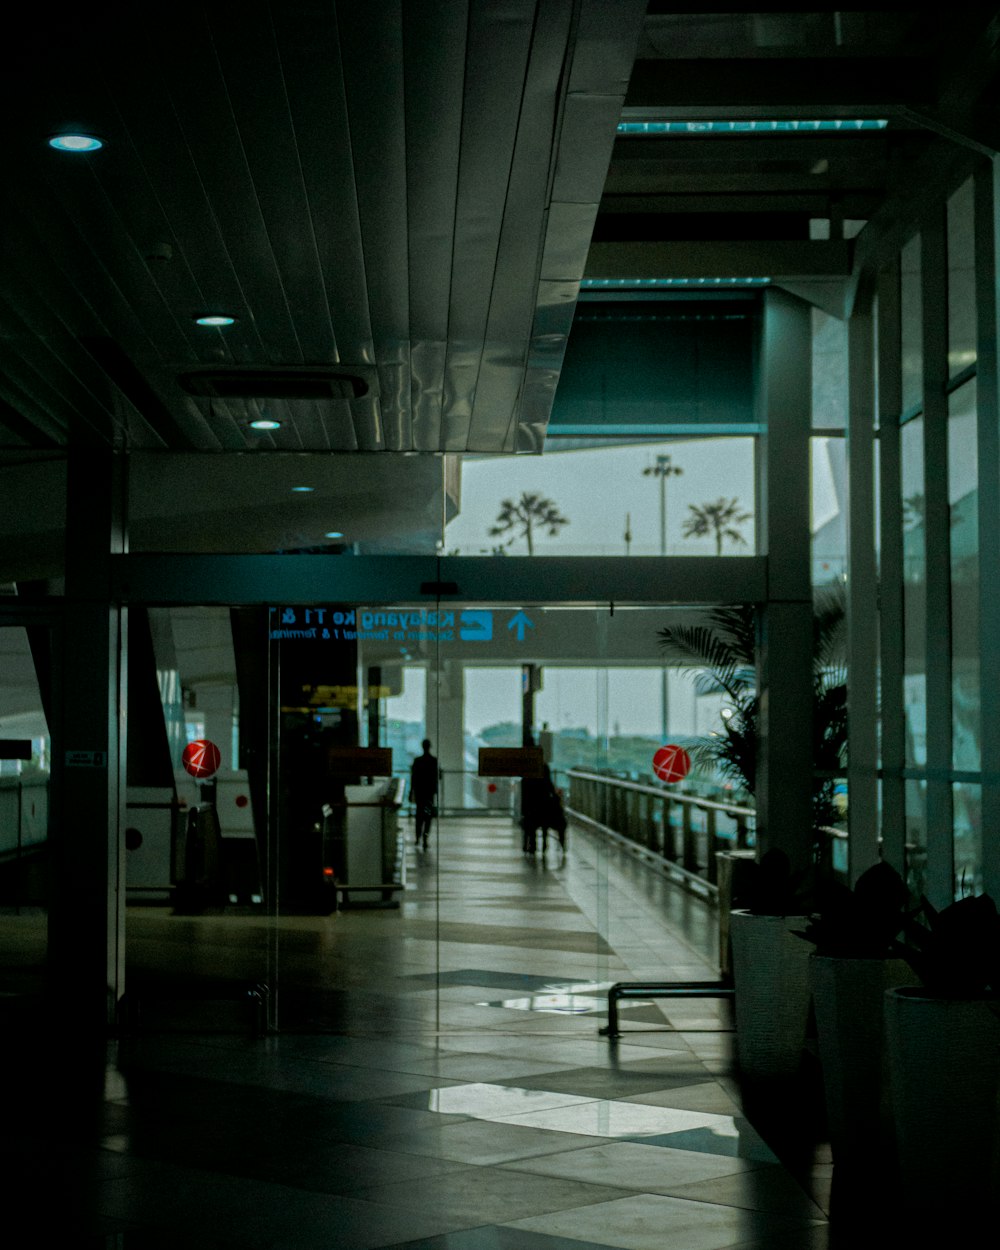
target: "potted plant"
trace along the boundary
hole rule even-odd
[[[895,949],[898,937],[912,915],[909,892],[898,872],[882,861],[862,874],[852,889],[842,883],[828,882],[819,894],[817,911],[799,935],[815,945],[808,964],[830,1139],[836,1163],[863,1170],[870,1165],[874,1153],[892,1146],[892,1126],[884,1035],[884,995],[890,987],[916,984],[915,974]]]
[[[794,934],[808,922],[808,891],[804,874],[792,872],[787,855],[774,848],[757,861],[741,865],[741,879],[737,881],[730,921],[738,1058],[742,1074],[754,1080],[785,1079],[798,1074],[806,1035],[810,998],[808,949]]]
[[[889,990],[885,996],[886,1033],[901,1185],[906,1207],[917,1215],[949,1209],[966,1215],[1000,1196],[1000,961],[1000,916],[990,896],[966,896],[938,911],[925,898],[918,913],[907,924],[898,949],[921,979],[921,988],[906,987]]]
[[[807,1027],[809,1003],[808,950],[791,935],[809,919],[802,880],[794,878],[784,852],[772,849],[757,864],[735,863],[732,911],[721,916],[727,900],[720,898],[720,947],[725,962],[727,946],[731,947],[736,1006],[737,1045],[742,1072],[755,1079],[786,1078],[798,1073]],[[718,729],[693,747],[692,756],[749,796],[756,794],[760,709],[756,686],[756,611],[751,603],[711,609],[699,625],[662,628],[659,632],[660,648],[665,657],[694,669],[697,688],[703,693],[723,693],[726,701]],[[835,821],[833,795],[836,776],[842,771],[847,739],[846,673],[844,665],[845,606],[842,586],[833,586],[819,592],[814,609],[813,660],[813,759],[812,830],[802,834],[811,839],[814,864],[823,860],[824,828]]]

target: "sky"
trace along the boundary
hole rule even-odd
[[[536,492],[552,500],[569,522],[554,538],[540,536],[534,553],[555,555],[626,554],[624,535],[628,518],[632,534],[631,555],[660,555],[660,479],[642,474],[658,455],[669,455],[682,474],[667,478],[667,551],[673,555],[712,555],[715,550],[713,540],[683,539],[681,531],[690,506],[736,497],[743,512],[754,513],[754,440],[750,438],[705,438],[561,451],[547,447],[544,455],[463,460],[461,513],[445,530],[445,551],[466,554],[488,553],[500,539],[488,536],[504,498],[517,498],[523,491]],[[726,554],[753,554],[753,522],[741,525],[747,546],[726,546]],[[525,544],[518,539],[509,549],[511,554],[526,554]]]

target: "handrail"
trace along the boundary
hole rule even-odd
[[[735,804],[727,804],[696,796],[679,793],[659,787],[580,769],[566,769],[566,776],[612,784],[617,788],[626,789],[648,794],[682,804],[688,804],[704,809],[713,809],[735,815],[756,816],[755,809]]]
[[[753,844],[754,809],[740,804],[727,803],[696,795],[678,793],[673,789],[596,772],[587,768],[569,768],[564,774],[569,786],[567,813],[621,844],[696,893],[714,896],[717,890],[719,851],[748,850]]]

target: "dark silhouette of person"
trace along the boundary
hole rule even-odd
[[[564,851],[565,843],[566,820],[558,792],[553,782],[549,766],[544,764],[542,776],[535,778],[526,777],[522,780],[521,803],[522,807],[523,853],[532,855],[536,852],[538,832],[542,834],[542,849],[544,854],[548,831],[555,830]]]
[[[415,845],[427,849],[431,822],[435,813],[435,804],[438,788],[438,760],[431,752],[431,743],[429,739],[424,739],[421,744],[423,753],[415,758],[411,767],[410,796],[415,808]]]

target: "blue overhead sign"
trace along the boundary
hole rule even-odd
[[[349,642],[446,643],[454,642],[487,643],[494,641],[494,617],[498,612],[506,621],[506,629],[520,642],[525,641],[525,631],[536,627],[523,611],[472,608],[462,609],[285,607],[272,610],[271,640],[279,642]]]

